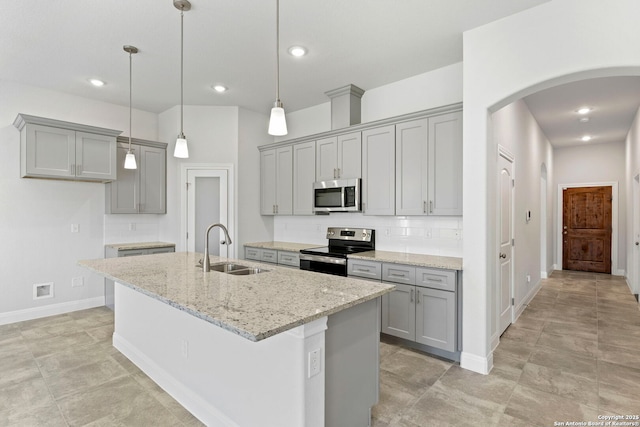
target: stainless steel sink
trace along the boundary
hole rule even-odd
[[[269,271],[265,269],[247,266],[239,264],[229,263],[216,263],[214,264],[210,264],[210,271],[214,271],[219,272],[236,275],[247,275],[256,274]],[[203,260],[199,259],[197,267],[202,268],[202,264]]]
[[[216,271],[220,272],[229,273],[240,270],[248,269],[250,267],[244,265],[229,263],[219,263],[217,264],[211,264],[210,266],[210,270],[212,271]]]
[[[247,268],[243,269],[240,269],[232,271],[228,271],[227,273],[229,274],[236,275],[248,275],[261,273],[270,271],[268,270],[267,270],[259,268]]]

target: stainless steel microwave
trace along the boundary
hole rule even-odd
[[[333,212],[340,212],[361,211],[361,183],[359,177],[355,179],[333,180],[315,182],[313,186],[313,194],[314,212],[322,213]]]

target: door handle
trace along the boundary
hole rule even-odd
[[[221,240],[220,243],[222,245],[226,245],[226,240]]]
[[[499,257],[503,259],[506,259],[507,255],[504,253],[500,253]]]
[[[640,245],[640,242],[637,242],[636,240],[635,245],[638,246]]]

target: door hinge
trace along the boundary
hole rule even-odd
[[[515,179],[512,179],[512,187],[515,187]]]
[[[188,191],[191,184],[192,183],[187,182],[186,185],[186,190]]]
[[[187,241],[189,237],[189,236],[187,231],[186,236]]]
[[[513,297],[511,302],[512,304],[513,307],[515,304],[514,298]]]
[[[515,246],[515,240],[513,237],[511,242],[512,246]]]

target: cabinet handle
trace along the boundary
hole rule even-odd
[[[419,304],[420,304],[420,300],[419,295],[420,297],[420,292],[418,291],[416,291],[416,303]]]
[[[337,170],[337,178],[340,178],[341,174],[341,170],[339,167]]]
[[[272,213],[275,214],[275,205],[272,205]]]
[[[416,290],[412,289],[410,291],[410,302],[414,302],[414,291]]]
[[[82,165],[80,164],[81,165],[77,165],[76,172],[77,175],[81,175],[82,173]]]
[[[389,277],[394,277],[405,278],[407,277],[403,274],[389,273]]]
[[[279,212],[279,205],[276,204],[276,214],[280,213]]]
[[[443,280],[439,278],[428,278],[427,280],[431,281],[432,282],[442,282]]]
[[[427,211],[427,202],[425,201],[423,201],[423,213],[425,213],[426,215]]]
[[[429,202],[429,213],[433,213],[433,202],[431,199]]]
[[[333,170],[333,176],[335,180],[337,177],[337,172],[335,167]]]
[[[71,166],[71,170],[70,175],[75,175],[75,164],[72,164]]]

